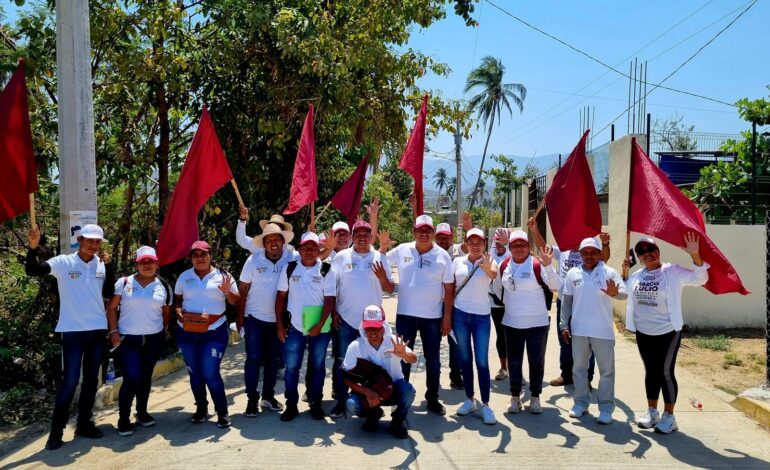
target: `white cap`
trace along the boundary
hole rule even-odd
[[[304,245],[306,243],[315,243],[316,245],[320,245],[320,243],[318,235],[312,232],[307,232],[302,234],[301,238],[300,245]]]
[[[471,236],[476,236],[481,238],[485,240],[486,238],[483,231],[481,229],[477,228],[473,228],[467,231],[465,237],[466,242]]]
[[[657,248],[659,248],[657,243],[653,238],[647,237],[641,237],[634,246],[634,250],[635,252],[638,247],[641,243],[648,244]]]
[[[579,246],[579,250],[583,251],[582,250],[589,247],[594,248],[598,250],[601,250],[601,245],[599,241],[595,238],[594,237],[590,237],[582,240]]]
[[[364,309],[363,316],[362,325],[361,325],[364,329],[369,328],[381,328],[385,321],[385,317],[383,311],[379,306],[375,305],[369,305]]]
[[[82,238],[97,239],[105,241],[103,229],[99,226],[94,224],[87,224],[80,229],[79,237],[80,236],[84,237]]]
[[[528,238],[527,233],[521,230],[515,230],[509,234],[509,244],[513,243],[515,241],[519,240],[523,240],[527,242],[529,242]]]
[[[427,226],[431,228],[434,228],[433,221],[431,217],[427,215],[419,215],[415,220],[414,229],[419,228],[425,226]]]
[[[323,242],[327,239],[326,234],[322,232],[319,237],[319,242]]]
[[[156,252],[154,248],[147,246],[141,246],[136,252],[136,256],[135,261],[137,262],[141,261],[145,259],[151,259],[156,261],[158,260]]]
[[[341,230],[350,233],[350,229],[347,223],[342,221],[338,221],[333,224],[332,229],[332,233],[335,234],[339,231]]]
[[[447,234],[451,235],[452,231],[451,226],[447,223],[441,223],[436,226],[436,234]]]

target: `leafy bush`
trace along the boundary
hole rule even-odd
[[[717,351],[728,351],[730,347],[729,339],[723,335],[717,335],[713,336],[696,336],[694,339],[695,344],[699,347],[705,349],[709,349]]]

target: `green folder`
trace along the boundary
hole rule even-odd
[[[303,331],[304,335],[308,334],[310,329],[320,321],[323,313],[323,306],[311,306],[303,308]],[[330,315],[321,330],[322,333],[328,333],[331,328],[331,315]]]

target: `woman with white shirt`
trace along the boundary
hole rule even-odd
[[[633,273],[627,281],[627,288],[629,295],[627,306],[626,328],[636,332],[637,345],[645,367],[645,385],[649,410],[636,424],[641,428],[646,429],[654,427],[655,431],[666,435],[679,429],[673,414],[678,392],[678,385],[675,374],[676,357],[680,346],[683,323],[682,306],[682,289],[686,286],[699,286],[707,283],[709,265],[704,262],[699,252],[699,237],[690,231],[684,236],[685,250],[693,260],[693,269],[688,269],[679,265],[661,262],[659,248],[652,238],[645,237],[640,239],[634,249],[644,268]],[[657,407],[661,390],[664,398],[664,412],[661,418]],[[630,259],[625,259],[624,267],[630,267]]]
[[[453,269],[455,280],[455,293],[452,323],[457,342],[466,397],[465,401],[457,410],[458,415],[466,415],[478,409],[474,395],[473,363],[475,358],[482,404],[481,411],[483,421],[487,424],[496,424],[496,419],[492,410],[488,407],[490,392],[490,377],[488,355],[491,324],[489,296],[489,288],[498,271],[497,265],[486,250],[486,239],[482,230],[474,228],[467,231],[465,239],[470,254],[453,259]]]
[[[519,413],[522,408],[521,398],[523,353],[526,346],[529,368],[531,397],[529,411],[534,414],[543,413],[539,398],[541,392],[544,373],[545,353],[550,322],[545,290],[555,291],[559,289],[561,281],[552,263],[553,251],[550,246],[545,246],[539,257],[531,256],[528,235],[519,229],[508,235],[504,231],[500,231],[501,242],[508,243],[512,258],[504,262],[496,279],[496,292],[501,292],[505,308],[505,313],[503,318],[508,356],[510,390],[512,395],[509,413]]]
[[[229,341],[229,331],[225,314],[226,302],[236,306],[240,300],[238,289],[230,274],[212,265],[212,258],[209,244],[204,241],[197,241],[191,246],[190,255],[193,267],[180,275],[174,288],[176,313],[178,321],[177,343],[182,353],[190,378],[190,383],[197,407],[192,417],[192,423],[200,423],[206,420],[208,415],[207,387],[212,398],[218,416],[217,427],[224,428],[231,426],[224,384],[220,371],[220,364]]]
[[[136,418],[138,423],[145,427],[153,426],[156,422],[147,411],[153,370],[165,343],[165,335],[168,327],[171,298],[170,288],[156,275],[159,268],[156,250],[147,246],[143,246],[136,251],[136,273],[117,280],[114,293],[109,303],[107,311],[109,331],[108,337],[113,347],[120,347],[123,381],[119,394],[119,409],[118,432],[121,436],[133,435],[133,426],[130,421],[130,414],[133,400],[136,396]]]

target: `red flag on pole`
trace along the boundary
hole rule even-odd
[[[352,225],[358,217],[360,208],[369,160],[367,155],[359,164],[355,171],[351,175],[332,198],[330,202],[346,217],[349,224]]]
[[[314,117],[314,106],[310,104],[303,127],[303,129],[295,162],[288,206],[283,212],[285,214],[291,214],[296,212],[306,205],[317,200],[317,182],[315,164]]]
[[[201,208],[210,197],[233,177],[206,107],[204,107],[199,124],[171,199],[170,206],[164,220],[157,246],[157,251],[160,264],[165,265],[183,258],[188,254],[191,246],[199,237],[197,216]]]
[[[700,252],[703,260],[710,265],[708,282],[703,287],[715,294],[736,292],[745,295],[749,294],[732,265],[707,235],[703,218],[695,204],[676,187],[669,179],[649,158],[633,138],[628,219],[628,230],[656,237],[680,248],[685,248],[684,235],[688,232],[697,232],[700,238]]]
[[[38,191],[37,169],[32,144],[32,137],[29,116],[24,64],[21,60],[16,70],[0,95],[0,169],[0,224],[30,210],[30,203],[29,194]]]
[[[585,151],[586,140],[590,130],[587,130],[582,137],[562,167],[556,174],[550,187],[545,196],[545,203],[554,237],[560,250],[568,250],[577,249],[583,239],[596,236],[601,231],[602,225],[601,212]]]
[[[423,166],[425,142],[426,119],[427,111],[428,95],[425,95],[413,129],[400,162],[399,167],[412,176],[414,180],[414,192],[416,199],[416,216],[422,215],[424,211],[423,204]]]

